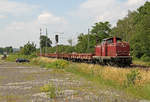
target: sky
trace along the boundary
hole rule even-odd
[[[112,26],[115,26],[118,20],[123,18],[124,17],[128,14],[128,10],[132,11],[135,10],[142,5],[147,1],[150,1],[150,0],[0,0],[0,47],[13,46],[14,48],[18,48],[22,46],[28,42],[28,41],[33,42],[37,45],[38,48],[39,44],[40,28],[42,29],[42,34],[45,35],[45,30],[47,27],[48,31],[48,36],[52,41],[54,46],[55,44],[54,38],[57,33],[59,36],[59,44],[68,44],[67,40],[72,39],[74,45],[77,41],[77,36],[81,33],[87,33],[88,28],[92,29],[91,28],[94,24],[94,23],[102,21],[102,22],[106,21],[110,22]]]

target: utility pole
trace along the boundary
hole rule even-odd
[[[65,34],[62,32],[53,32],[56,33],[55,36],[56,46],[56,50],[57,58],[59,58],[59,47],[58,49],[59,45],[58,47],[59,38],[60,33],[61,34]]]
[[[89,37],[90,29],[88,29],[88,44],[87,49],[89,54]]]
[[[39,42],[40,46],[40,57],[42,54],[41,43],[41,41],[42,29],[40,27],[40,44]]]
[[[45,57],[47,53],[47,40],[48,36],[47,27],[46,30],[46,44],[45,53]]]
[[[55,35],[56,47],[56,51],[57,59],[59,57],[58,46],[58,38],[59,40],[58,35]]]

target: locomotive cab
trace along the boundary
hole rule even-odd
[[[98,44],[95,48],[95,54],[94,58],[99,59],[99,61],[107,63],[105,62],[113,63],[111,62],[115,63],[119,63],[123,65],[125,64],[130,65],[132,60],[130,54],[130,48],[128,43],[121,40],[123,39],[116,37],[113,37],[104,39],[103,40],[99,46]]]

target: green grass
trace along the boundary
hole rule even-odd
[[[43,86],[39,89],[43,92],[46,92],[48,97],[53,99],[57,97],[56,95],[59,93],[63,94],[63,92],[60,88],[56,88],[54,85],[50,84],[47,84]]]
[[[46,92],[48,96],[48,97],[52,98],[56,98],[56,88],[51,84],[46,84],[48,85],[44,85],[44,86],[40,88],[42,92]]]
[[[121,84],[113,80],[109,80],[103,79],[103,77],[99,75],[94,75],[92,72],[88,74],[84,72],[81,71],[77,64],[73,64],[69,66],[66,70],[68,72],[74,73],[74,74],[84,78],[95,83],[96,85],[101,87],[102,88],[109,88],[107,87],[119,90],[122,90],[127,93],[127,95],[141,99],[146,99],[150,100],[150,83],[145,84],[145,85],[140,86],[136,86],[132,85],[134,86],[125,87],[121,85],[119,85]]]
[[[9,57],[6,58],[6,62],[7,61],[15,62],[17,58],[23,58],[31,60],[33,58],[37,56],[31,55],[27,55],[15,54],[11,54],[7,56]]]
[[[112,80],[108,80],[102,79],[104,78],[100,75],[95,75],[93,71],[89,72],[91,73],[86,73],[80,70],[80,67],[76,64],[72,63],[74,64],[72,64],[69,66],[67,66],[69,67],[64,70],[68,72],[74,73],[74,74],[84,78],[87,80],[92,81],[98,85],[99,85],[104,88],[106,86],[111,86],[115,88],[116,87],[120,85],[116,82]]]
[[[150,100],[150,84],[146,84],[140,87],[133,87],[135,86],[131,87],[130,87],[123,89],[127,94],[131,95],[140,99],[145,99]]]
[[[144,66],[150,67],[150,62],[146,62],[139,60],[133,60],[133,64]]]

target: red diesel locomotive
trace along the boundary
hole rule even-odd
[[[53,58],[58,58],[62,59],[69,60],[76,62],[89,62],[98,64],[107,65],[112,65],[112,66],[116,65],[120,67],[129,66],[132,62],[132,57],[130,55],[130,48],[128,43],[123,41],[119,38],[115,37],[113,37],[109,38],[103,39],[102,43],[100,45],[96,45],[95,49],[95,53],[94,54],[92,53],[79,53],[63,54],[58,53],[54,54],[50,54],[40,55],[43,56]]]
[[[97,45],[95,49],[95,53],[93,57],[94,61],[96,61],[96,63],[99,63],[107,65],[111,65],[126,66],[130,66],[130,65],[132,62],[132,57],[130,55],[130,47],[128,43],[127,42],[123,42],[120,38],[112,37],[114,38],[108,38],[103,40],[101,44],[102,45]]]

